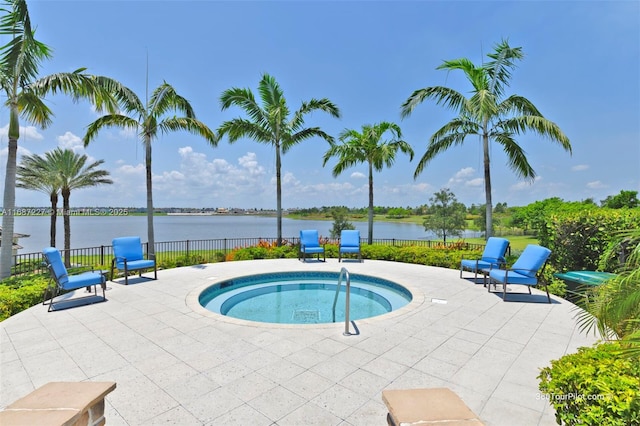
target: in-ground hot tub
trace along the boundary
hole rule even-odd
[[[199,303],[210,311],[231,317],[252,321],[285,324],[312,324],[340,322],[345,320],[345,279],[343,278],[336,301],[336,290],[338,286],[339,272],[289,272],[269,273],[239,277],[216,283],[205,289],[199,296]],[[350,319],[355,320],[382,315],[404,307],[412,300],[412,295],[406,288],[394,282],[381,278],[360,274],[350,274]]]

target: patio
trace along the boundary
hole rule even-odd
[[[291,259],[217,263],[159,271],[157,281],[132,278],[129,286],[108,281],[107,302],[48,313],[45,306],[38,305],[0,323],[1,366],[0,404],[2,408],[49,381],[116,381],[118,387],[106,397],[106,417],[108,425],[147,425],[168,424],[191,425],[386,425],[386,409],[381,398],[381,390],[424,387],[450,387],[488,425],[555,425],[554,412],[538,390],[537,372],[551,361],[597,340],[578,332],[571,303],[553,296],[549,305],[543,292],[534,291],[534,296],[510,294],[507,302],[467,279],[460,279],[457,270],[381,261],[338,263],[337,259],[304,263]],[[356,321],[360,335],[343,336],[344,323],[300,326],[252,323],[216,315],[199,306],[197,299],[199,292],[216,281],[240,275],[287,270],[339,271],[343,265],[351,272],[377,276],[400,283],[412,291],[414,299],[407,307],[383,316]]]

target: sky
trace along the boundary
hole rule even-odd
[[[592,199],[598,202],[623,190],[640,191],[640,1],[546,1],[279,1],[39,1],[27,1],[37,39],[53,48],[53,57],[42,64],[40,76],[86,67],[89,73],[113,77],[133,90],[142,100],[165,80],[192,104],[198,118],[215,131],[225,120],[244,116],[243,110],[233,107],[221,112],[220,93],[232,87],[250,88],[255,94],[263,72],[272,75],[280,85],[292,111],[311,98],[328,98],[341,109],[340,120],[318,111],[306,117],[305,126],[318,126],[336,138],[341,131],[384,121],[396,122],[415,153],[413,161],[399,151],[393,166],[374,173],[374,201],[377,206],[417,206],[428,204],[436,191],[447,188],[465,205],[485,203],[482,154],[477,136],[435,157],[415,180],[413,174],[432,134],[456,116],[455,112],[428,100],[417,106],[409,118],[401,119],[400,106],[416,89],[444,85],[467,95],[472,89],[462,74],[435,69],[445,60],[466,57],[479,66],[499,41],[506,38],[512,47],[521,47],[525,56],[514,71],[508,93],[526,97],[571,139],[571,155],[556,143],[531,133],[517,137],[537,175],[533,181],[523,181],[509,168],[503,150],[493,143],[491,150],[492,202],[520,206],[555,196],[571,202]],[[162,135],[153,142],[153,195],[155,207],[276,209],[274,148],[246,138],[231,144],[224,137],[215,148],[203,139],[183,131]],[[57,147],[69,148],[94,160],[105,160],[101,167],[109,172],[114,184],[72,191],[71,206],[145,206],[144,149],[136,135],[113,128],[104,128],[86,149],[81,142],[87,125],[100,116],[88,103],[57,94],[45,100],[55,115],[53,124],[42,130],[23,120],[18,155],[42,154]],[[334,158],[322,167],[328,143],[318,137],[295,146],[282,157],[283,208],[303,208],[342,205],[355,208],[368,206],[367,164],[356,165],[333,178]],[[8,109],[0,108],[0,174],[6,175]],[[16,206],[48,206],[47,194],[16,189]]]

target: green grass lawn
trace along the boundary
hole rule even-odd
[[[540,244],[537,238],[533,236],[502,236],[509,240],[511,249],[512,252],[516,251],[520,252],[529,244]],[[464,241],[471,243],[484,244],[485,241],[484,238],[468,238]]]

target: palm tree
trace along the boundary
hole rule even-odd
[[[60,73],[38,78],[39,69],[42,62],[52,56],[49,47],[35,39],[25,0],[7,0],[1,9],[4,15],[0,17],[0,35],[9,37],[10,41],[0,48],[0,88],[6,96],[6,104],[10,113],[8,137],[8,151],[3,202],[4,212],[2,222],[2,228],[5,241],[12,241],[14,230],[14,219],[18,140],[20,136],[20,117],[43,128],[47,127],[52,121],[53,113],[43,101],[43,96],[60,92],[72,95],[75,101],[81,98],[89,99],[98,109],[113,111],[117,109],[117,102],[128,95],[117,82],[109,78],[92,76],[84,73],[84,68],[71,72]],[[0,246],[0,279],[8,277],[11,273],[12,248],[10,243]]]
[[[414,153],[410,145],[402,139],[401,129],[397,124],[384,121],[373,125],[363,125],[361,132],[347,128],[338,136],[342,144],[332,144],[324,156],[324,166],[332,156],[339,156],[338,161],[333,169],[333,176],[336,177],[346,169],[360,163],[368,163],[369,200],[368,213],[368,245],[373,243],[373,223],[374,207],[373,184],[373,170],[382,171],[384,166],[392,167],[398,150],[409,155],[412,161]],[[387,131],[392,136],[391,140],[381,140]]]
[[[86,147],[95,138],[100,130],[105,127],[118,127],[136,131],[145,149],[147,225],[148,243],[148,253],[151,257],[155,252],[155,243],[153,221],[152,174],[152,141],[158,137],[159,133],[165,134],[171,131],[186,131],[203,137],[213,146],[217,146],[217,139],[213,131],[196,118],[194,110],[188,100],[179,95],[170,84],[164,82],[155,89],[145,105],[133,92],[130,97],[122,102],[124,113],[115,113],[102,116],[89,125],[83,140]],[[170,112],[181,112],[184,116],[165,116]]]
[[[220,98],[222,111],[232,106],[237,106],[243,109],[249,118],[236,118],[225,122],[219,127],[218,132],[220,139],[227,133],[230,144],[244,137],[248,137],[260,143],[270,144],[275,148],[276,160],[277,223],[277,246],[282,245],[282,206],[281,183],[281,154],[285,154],[293,146],[307,139],[314,137],[321,137],[332,144],[333,138],[318,127],[304,128],[304,116],[316,110],[320,110],[329,113],[332,117],[340,118],[339,108],[326,98],[320,99],[312,99],[307,102],[303,102],[299,109],[291,115],[282,90],[273,77],[264,73],[258,87],[262,105],[259,105],[250,89],[232,88],[223,92]]]
[[[52,218],[51,245],[55,247],[55,225],[58,191],[62,194],[63,202],[64,248],[65,265],[70,266],[70,250],[71,246],[70,239],[70,196],[72,190],[114,183],[108,178],[109,172],[98,168],[105,160],[100,160],[87,164],[88,159],[87,155],[76,154],[72,150],[57,148],[40,156],[36,154],[24,157],[18,171],[20,178],[19,187],[38,190],[45,193],[48,188],[51,197],[52,209]],[[38,178],[41,184],[35,183]]]
[[[110,172],[98,168],[105,160],[100,160],[87,164],[88,159],[87,155],[76,154],[71,150],[58,148],[45,154],[46,160],[52,164],[51,167],[58,172],[58,177],[60,185],[60,190],[63,200],[64,249],[66,266],[70,267],[70,196],[72,190],[95,186],[103,184],[110,184],[114,183],[108,177]]]
[[[568,138],[556,124],[543,117],[531,101],[517,94],[504,98],[504,90],[509,84],[512,69],[515,68],[515,61],[524,57],[520,48],[511,48],[507,41],[503,40],[495,46],[494,52],[488,55],[491,61],[478,67],[465,58],[445,62],[436,69],[462,70],[473,87],[473,95],[469,98],[451,88],[440,86],[427,87],[415,91],[403,104],[401,113],[403,118],[408,117],[417,105],[426,99],[430,99],[458,112],[458,116],[435,132],[431,137],[426,151],[419,162],[414,174],[415,179],[433,158],[453,145],[461,145],[469,135],[478,135],[482,143],[486,205],[486,238],[492,236],[492,206],[490,164],[490,140],[502,146],[508,158],[509,167],[520,177],[531,180],[537,175],[528,161],[524,151],[514,138],[520,134],[531,131],[560,144],[562,148],[571,153],[571,146]]]
[[[57,211],[58,196],[60,189],[60,182],[57,173],[50,166],[52,165],[46,159],[38,155],[34,154],[21,157],[23,158],[17,169],[17,182],[16,187],[43,192],[49,196],[51,208],[50,221],[50,246],[56,247],[56,233]]]

